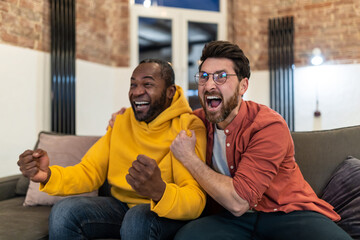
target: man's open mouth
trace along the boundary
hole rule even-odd
[[[209,107],[210,108],[217,108],[222,102],[222,98],[219,96],[206,96],[206,100],[207,104]]]
[[[137,110],[138,109],[140,110],[145,108],[149,106],[150,104],[150,102],[144,101],[134,101],[134,104]]]

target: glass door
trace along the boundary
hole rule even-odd
[[[199,61],[204,44],[210,41],[218,39],[226,39],[226,0],[220,0],[220,11],[213,11],[193,10],[170,7],[152,6],[146,7],[140,4],[135,4],[131,5],[131,42],[131,68],[133,69],[137,66],[139,62],[145,58],[159,58],[170,62],[175,72],[175,83],[182,87],[193,109],[200,107],[197,95],[197,87],[193,77],[198,70]]]
[[[194,79],[194,75],[198,72],[198,68],[200,63],[200,59],[204,45],[209,42],[217,39],[218,33],[218,25],[214,23],[206,23],[188,21],[188,56],[187,55],[188,62],[188,87],[187,94],[190,106],[193,110],[201,107],[200,103],[198,99],[197,85]]]

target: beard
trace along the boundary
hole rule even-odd
[[[205,100],[206,93],[205,91],[204,98],[204,99],[199,98],[201,104],[205,112],[206,118],[209,121],[213,123],[218,123],[223,122],[238,105],[239,101],[239,97],[238,93],[240,84],[238,84],[233,94],[228,101],[225,102],[222,94],[220,93],[223,103],[222,101],[223,106],[220,108],[220,112],[209,112],[206,107]]]
[[[132,107],[135,117],[137,121],[144,121],[147,123],[148,123],[155,119],[161,112],[165,110],[166,106],[166,89],[164,89],[164,90],[161,94],[160,98],[154,100],[154,102],[150,101],[150,106],[148,111],[144,113],[142,112],[137,112],[132,102]]]

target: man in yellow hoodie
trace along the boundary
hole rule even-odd
[[[171,239],[178,229],[185,224],[187,220],[199,217],[205,205],[205,193],[184,166],[174,157],[169,148],[172,142],[181,130],[194,130],[197,136],[196,155],[205,162],[206,138],[206,130],[201,120],[193,115],[181,88],[174,84],[174,73],[172,67],[162,60],[149,59],[141,62],[133,72],[130,82],[129,98],[131,105],[122,115],[118,115],[114,124],[100,140],[91,147],[79,164],[69,167],[49,166],[49,159],[45,150],[39,149],[34,151],[28,150],[20,155],[18,163],[23,174],[36,182],[40,182],[40,190],[53,195],[69,195],[89,192],[99,188],[107,178],[111,186],[112,197],[79,197],[67,198],[57,203],[51,211],[49,222],[49,233],[50,239],[75,239],[110,238],[133,239]]]

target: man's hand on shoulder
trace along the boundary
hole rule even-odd
[[[197,158],[196,151],[195,153],[196,138],[195,131],[191,130],[190,129],[191,135],[190,137],[185,130],[183,130],[179,132],[179,133],[172,143],[170,147],[170,149],[176,158],[177,159],[178,159],[185,167],[188,162],[191,162],[191,159]]]
[[[161,199],[165,191],[166,186],[165,182],[161,179],[161,172],[155,160],[148,157],[144,155],[138,155],[136,160],[133,162],[132,167],[129,168],[129,174],[125,177],[130,186],[140,195],[148,197],[157,203]]]
[[[118,111],[112,114],[107,126],[106,130],[108,130],[109,127],[113,128],[117,115],[121,114],[125,114],[124,113],[126,110],[126,108],[124,107],[122,108]]]
[[[17,163],[20,169],[20,170],[24,176],[35,182],[39,182],[45,184],[46,184],[50,177],[51,173],[49,166],[49,159],[47,153],[47,152],[41,149],[38,149],[34,151],[30,150],[27,150],[20,155]]]

